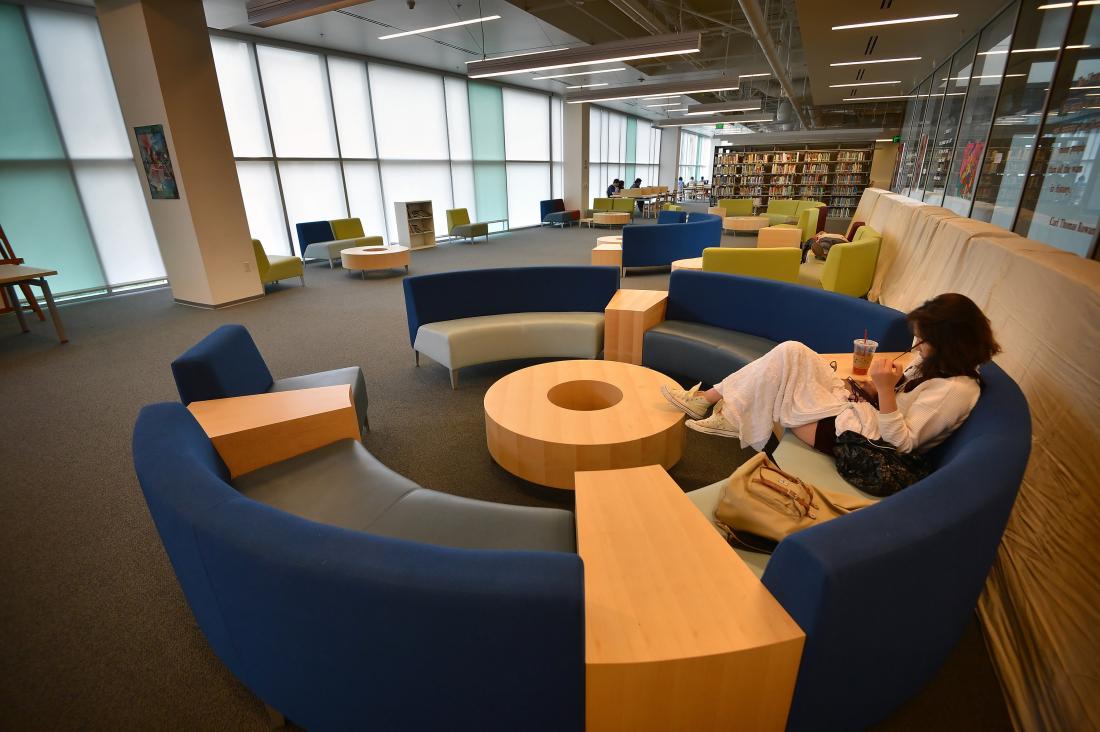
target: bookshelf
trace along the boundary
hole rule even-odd
[[[431,201],[416,201],[412,202],[394,202],[399,241],[411,250],[431,247],[435,246],[434,221]]]
[[[829,218],[850,219],[863,191],[869,184],[871,163],[874,151],[873,143],[841,143],[834,147],[807,144],[794,146],[751,146],[719,145],[715,146],[712,178],[715,198],[752,198],[754,214],[766,210],[769,198],[788,198],[818,200],[829,206]]]

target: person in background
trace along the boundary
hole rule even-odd
[[[620,179],[616,180],[617,191],[620,192],[624,189],[625,185],[624,181]]]
[[[636,189],[641,187],[642,182],[642,178],[636,178],[631,187],[632,189]]]
[[[681,200],[683,199],[683,194],[685,186],[684,181],[682,177],[678,177],[676,185],[676,189],[678,194],[677,198]]]
[[[606,190],[606,196],[611,197],[617,193],[618,189],[617,185],[619,180],[615,179],[611,183]]]
[[[906,315],[917,356],[904,371],[885,357],[874,360],[869,371],[870,382],[864,390],[879,401],[877,407],[866,401],[839,378],[818,354],[803,344],[792,341],[781,343],[763,356],[741,368],[707,391],[661,386],[665,398],[690,417],[685,426],[696,431],[739,439],[742,445],[762,450],[770,437],[775,421],[792,431],[797,438],[829,456],[838,435],[851,430],[871,440],[883,439],[902,453],[923,452],[943,442],[967,418],[981,394],[980,366],[1000,352],[987,317],[973,301],[961,294],[950,293],[934,297]]]
[[[644,211],[644,203],[642,199],[637,199],[636,204],[637,208],[640,214]],[[637,177],[631,187],[632,189],[636,189],[641,188],[642,179]]]

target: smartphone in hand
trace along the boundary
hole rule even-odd
[[[877,396],[871,394],[867,391],[856,381],[849,376],[846,380],[852,392],[861,399],[869,403],[878,410],[879,405]]]

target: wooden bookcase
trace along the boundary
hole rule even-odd
[[[411,250],[431,247],[435,246],[434,221],[431,201],[416,201],[412,202],[394,202],[399,241]]]
[[[840,143],[833,146],[814,145],[756,146],[715,145],[712,174],[715,199],[752,198],[755,214],[765,211],[770,198],[786,198],[816,200],[829,205],[829,218],[850,219],[864,190],[868,186],[874,145],[869,143]]]

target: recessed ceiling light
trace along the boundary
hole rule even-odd
[[[901,80],[896,80],[892,81],[861,82],[848,84],[833,84],[829,85],[829,88],[842,88],[866,86],[889,85],[896,84],[900,84]]]
[[[876,64],[900,62],[913,61],[919,61],[923,57],[900,57],[874,60],[865,60],[831,63],[830,67],[853,66],[859,66],[867,64]]]
[[[434,31],[500,19],[501,15],[492,15],[479,18],[423,28],[381,36],[380,35],[379,40],[384,40],[421,34]]]
[[[480,61],[469,64],[467,72],[469,78],[486,78],[569,67],[592,65],[699,52],[702,46],[701,33],[695,32],[652,36],[636,39],[627,39],[543,54],[538,59],[501,61],[493,60]]]
[[[580,85],[568,86],[565,88],[571,90],[574,89],[608,86],[608,83],[594,83],[592,84],[586,84]]]
[[[834,31],[838,30],[853,29],[888,25],[903,24],[921,22],[952,19],[959,17],[957,12],[949,14],[945,14],[925,16],[859,23],[841,25],[831,27]]]
[[[624,71],[624,68],[611,68],[609,69],[603,69],[568,73],[534,77],[533,80],[543,80],[578,76],[598,74],[614,72]]]

